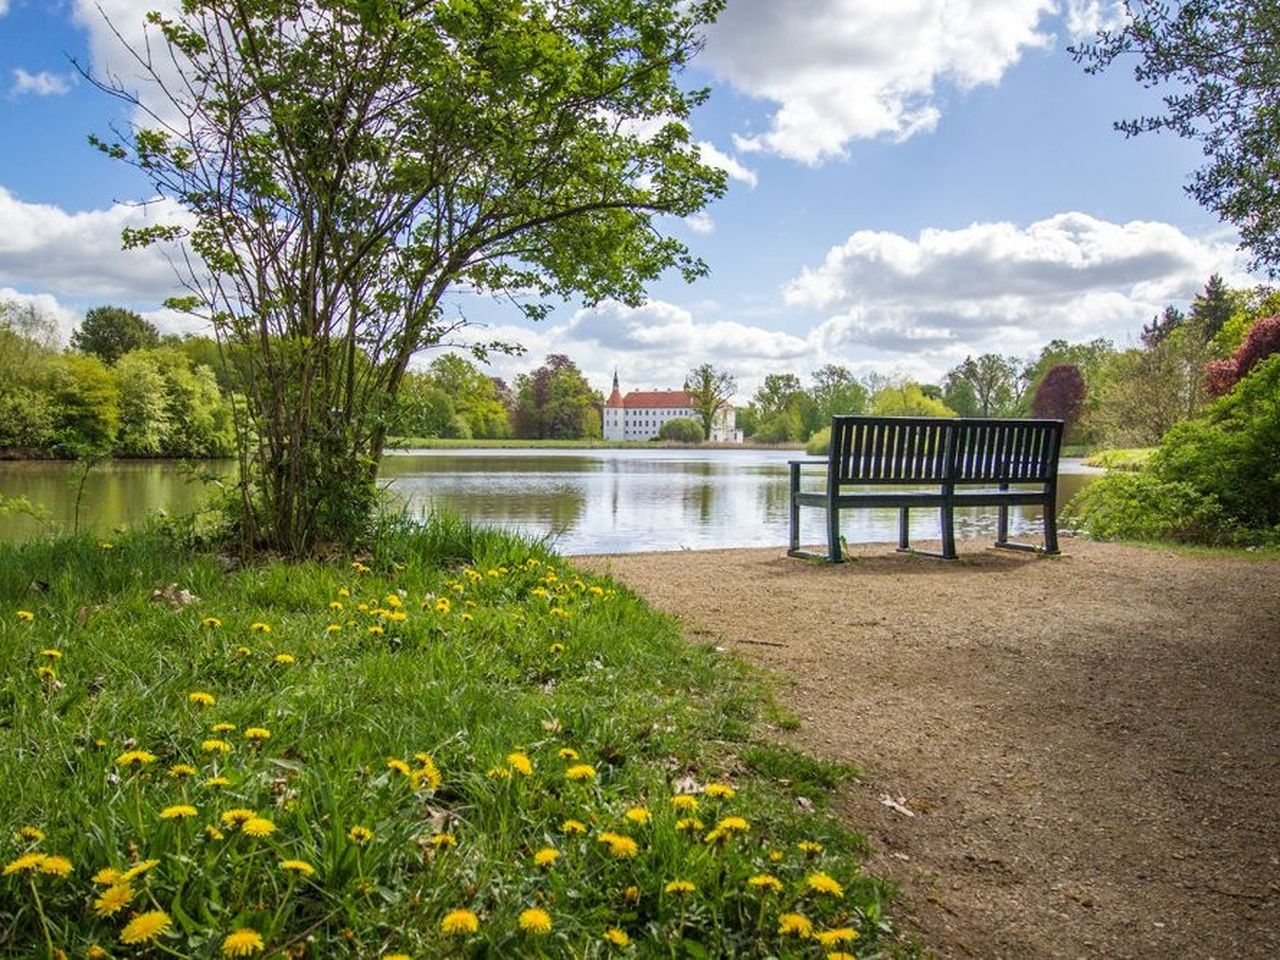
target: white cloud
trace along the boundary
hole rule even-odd
[[[715,228],[714,219],[705,211],[700,211],[692,215],[684,218],[683,221],[689,229],[696,233],[705,234],[713,232]]]
[[[10,91],[10,96],[21,96],[29,94],[41,96],[63,95],[71,89],[72,78],[43,71],[33,74],[21,68],[16,68],[12,71],[14,79]]]
[[[9,4],[9,0],[0,0],[0,16],[4,16],[8,12]]]
[[[731,178],[745,183],[753,188],[757,185],[758,179],[757,174],[735,158],[724,152],[710,142],[701,141],[696,144],[700,152],[702,162],[708,165],[725,171]]]
[[[1123,2],[1119,0],[1066,0],[1064,15],[1067,31],[1073,40],[1088,40],[1095,37],[1100,30],[1116,28],[1124,22],[1126,16]]]
[[[17,302],[31,305],[38,313],[56,319],[60,340],[64,343],[81,316],[79,312],[59,302],[57,298],[47,293],[32,294],[21,292],[11,287],[0,287],[0,304]]]
[[[883,137],[900,140],[933,128],[939,120],[938,93],[944,84],[963,90],[998,82],[1025,50],[1051,45],[1053,37],[1041,30],[1042,19],[1057,11],[1056,0],[790,0],[733,0],[710,32],[703,63],[744,93],[778,104],[767,131],[734,138],[739,149],[770,151],[811,165],[843,154],[849,141]]]
[[[60,297],[89,297],[136,302],[157,302],[180,291],[174,271],[160,247],[126,251],[121,249],[122,228],[161,223],[186,223],[186,214],[168,201],[142,205],[117,204],[104,210],[69,213],[53,205],[25,203],[0,186],[0,282],[47,290]]]
[[[1116,224],[1071,211],[1023,227],[1007,223],[981,223],[957,230],[923,230],[915,240],[895,234],[860,231],[829,252],[821,265],[805,269],[783,292],[788,306],[826,311],[829,317],[813,333],[822,352],[849,357],[876,353],[924,360],[940,373],[952,358],[988,350],[1024,354],[1054,337],[1080,339],[1103,335],[1124,341],[1168,303],[1190,301],[1213,272],[1221,272],[1231,285],[1251,285],[1239,253],[1230,243],[1196,240],[1166,223],[1143,221]]]

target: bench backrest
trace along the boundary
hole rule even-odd
[[[833,416],[828,471],[829,483],[840,484],[971,483],[1047,483],[1056,477],[1063,422],[1051,420],[848,416]]]

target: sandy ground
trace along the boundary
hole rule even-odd
[[[579,559],[584,565],[611,572],[657,606],[681,617],[693,639],[723,644],[783,677],[780,698],[805,721],[789,738],[818,754],[857,764],[865,775],[837,798],[839,813],[868,835],[875,850],[868,869],[902,885],[898,916],[905,931],[942,957],[1274,957],[1280,949],[1280,561],[1203,556],[1067,540],[1063,557],[1050,559],[971,546],[956,563],[900,554],[885,546],[854,548],[853,561],[837,567],[790,559],[775,549],[649,554]]]

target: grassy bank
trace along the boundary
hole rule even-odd
[[[1122,449],[1110,449],[1096,452],[1087,457],[1084,462],[1087,466],[1131,472],[1140,470],[1146,465],[1156,448],[1126,448]]]
[[[0,548],[0,956],[317,956],[823,956],[840,951],[880,955],[887,934],[885,886],[857,869],[863,842],[821,811],[824,794],[848,772],[770,745],[764,721],[782,722],[755,676],[711,648],[686,644],[675,624],[608,580],[579,574],[537,546],[446,522],[417,535],[389,534],[375,556],[333,563],[273,564],[237,569],[146,535],[128,536],[107,547],[81,538]]]
[[[550,440],[503,439],[497,440],[472,440],[409,437],[391,439],[389,447],[394,449],[612,449],[802,449],[803,444],[784,444],[770,445],[746,443],[717,443],[685,444],[663,441]]]

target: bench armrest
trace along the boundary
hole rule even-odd
[[[827,465],[829,461],[825,458],[820,459],[789,460],[787,464],[796,466],[811,465],[816,465],[818,464]]]

